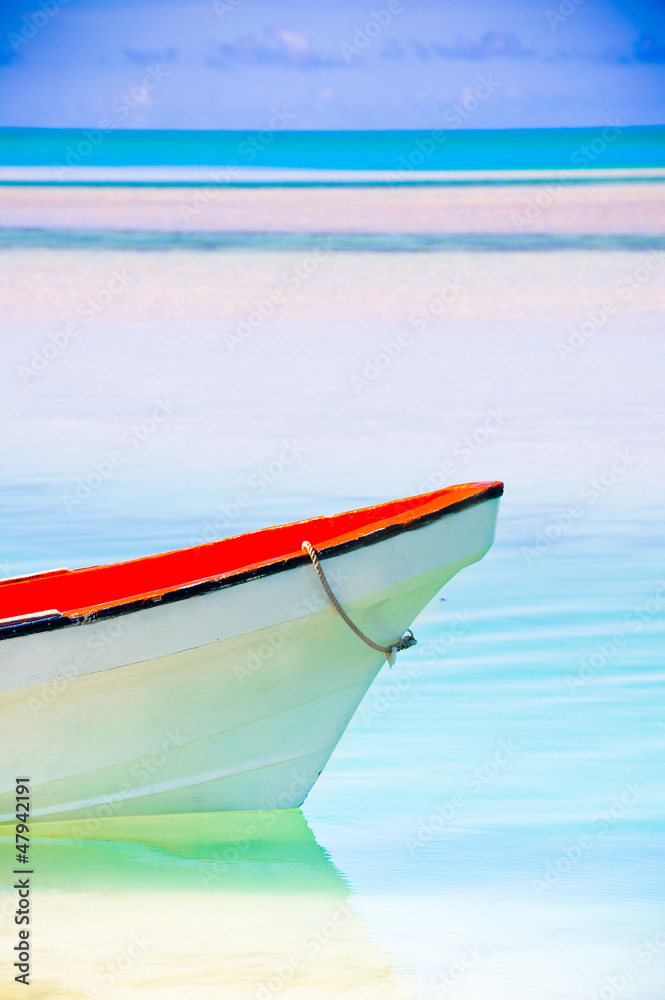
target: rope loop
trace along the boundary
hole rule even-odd
[[[414,646],[417,642],[411,630],[407,630],[399,639],[387,646],[377,644],[361,631],[344,610],[330,587],[316,550],[309,541],[302,541],[302,547],[308,554],[324,589],[331,603],[342,619],[353,632],[366,644],[377,651],[384,653],[390,666],[394,665],[397,652]]]

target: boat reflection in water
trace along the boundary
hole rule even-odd
[[[291,996],[335,996],[346,990],[365,999],[408,1000],[408,986],[398,981],[388,959],[373,941],[350,900],[350,887],[312,833],[300,809],[98,819],[88,826],[70,821],[38,824],[31,846],[34,957],[30,988],[31,1000],[64,997],[70,1000],[122,1000],[139,997],[143,1000],[210,1000]],[[0,931],[3,964],[9,966],[17,929],[13,919],[15,890],[6,881]],[[13,828],[3,827],[0,845],[3,872],[13,872]],[[3,1000],[23,997],[23,985],[14,983],[14,971],[4,969]]]

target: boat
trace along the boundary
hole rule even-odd
[[[79,820],[89,827],[107,817],[292,808],[302,805],[378,671],[415,642],[410,628],[419,613],[455,573],[482,558],[493,542],[502,483],[480,481],[328,516],[321,516],[130,561],[71,570],[66,568],[0,581],[0,730],[3,746],[0,770],[0,824],[14,818],[16,779],[30,779],[30,821]]]

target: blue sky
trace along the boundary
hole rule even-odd
[[[122,127],[137,128],[261,129],[266,126],[276,108],[288,115],[291,129],[440,128],[457,103],[474,109],[461,119],[461,127],[484,128],[657,124],[665,122],[665,3],[642,0],[520,0],[510,2],[402,0],[362,4],[353,0],[275,3],[268,0],[171,0],[34,0],[28,3],[3,0],[0,16],[0,126],[95,127],[125,95],[135,93]]]

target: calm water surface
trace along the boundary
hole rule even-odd
[[[232,865],[225,853],[238,837],[237,818],[213,817],[108,824],[86,843],[46,836],[36,846],[34,997],[203,998],[453,997],[457,1000],[661,1000],[665,993],[665,915],[662,908],[663,726],[663,412],[665,267],[645,249],[498,249],[327,253],[254,247],[203,250],[11,246],[2,249],[2,407],[4,426],[1,562],[3,575],[124,558],[464,481],[499,478],[507,483],[496,544],[484,561],[451,582],[415,623],[419,644],[378,677],[302,810],[285,813],[260,832]],[[2,962],[12,951],[11,891],[2,909]]]

